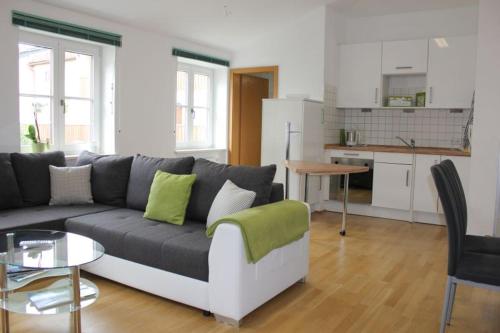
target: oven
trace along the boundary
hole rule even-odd
[[[355,173],[349,175],[349,182],[348,203],[368,204],[372,204],[373,177],[374,163],[373,159],[368,159],[359,157],[355,157],[356,153],[351,157],[331,157],[331,163],[336,164],[360,166],[369,167],[369,171],[365,173]],[[330,191],[329,196],[330,200],[343,201],[344,193],[344,175],[338,176],[330,176]]]

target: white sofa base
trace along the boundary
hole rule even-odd
[[[216,230],[209,252],[209,282],[205,282],[108,255],[104,255],[100,260],[81,267],[86,271],[150,293],[198,308],[203,310],[212,312],[218,320],[237,326],[243,317],[297,282],[304,282],[308,273],[309,259],[309,231],[300,239],[280,248],[274,250],[254,264],[247,262],[241,231],[238,226],[231,224],[220,224]]]
[[[86,271],[143,291],[195,307],[204,310],[209,311],[208,286],[207,282],[187,277],[133,262],[105,254],[102,258],[92,263],[82,266],[82,269]]]

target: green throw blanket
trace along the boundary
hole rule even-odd
[[[271,251],[275,249],[286,245],[301,238],[309,228],[309,215],[307,207],[300,201],[286,200],[274,203],[243,210],[237,213],[226,216],[218,220],[207,229],[207,236],[212,238],[218,225],[222,223],[229,223],[237,225],[240,227],[245,246],[246,256],[249,263],[255,263]]]

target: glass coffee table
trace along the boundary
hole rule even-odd
[[[80,266],[98,260],[104,253],[103,246],[90,238],[75,234],[57,231],[41,230],[20,230],[11,232],[0,233],[0,290],[1,296],[0,309],[2,317],[2,332],[9,333],[9,312],[22,314],[41,315],[68,313],[72,315],[71,325],[72,332],[81,332],[81,309],[91,304],[97,299],[99,291],[96,285],[87,279],[80,279]]]

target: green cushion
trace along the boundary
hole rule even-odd
[[[144,217],[150,219],[180,225],[184,224],[186,210],[191,193],[191,189],[197,175],[176,175],[158,170],[155,175],[151,188],[147,205]]]

